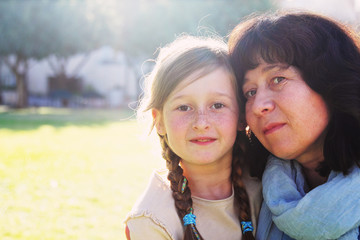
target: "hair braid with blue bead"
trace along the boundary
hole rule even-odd
[[[192,204],[191,193],[190,189],[187,185],[187,179],[183,175],[183,170],[179,164],[181,159],[172,151],[168,145],[166,135],[164,136],[159,135],[163,151],[163,157],[166,161],[166,165],[169,171],[168,178],[170,182],[170,186],[173,193],[172,195],[175,201],[175,206],[179,217],[182,221],[184,225],[184,240],[203,240],[199,232],[196,227],[195,216],[193,213]]]
[[[244,166],[245,159],[245,155],[242,149],[240,144],[246,144],[248,143],[246,134],[243,130],[242,132],[238,132],[238,135],[234,145],[233,153],[232,168],[232,179],[234,190],[235,201],[237,205],[238,209],[238,214],[243,236],[242,240],[255,240],[253,232],[254,230],[251,219],[250,205],[248,195],[244,184],[242,180],[242,170]]]

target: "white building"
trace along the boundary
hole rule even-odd
[[[92,89],[104,97],[103,106],[114,107],[125,106],[130,102],[136,100],[138,95],[138,81],[136,73],[134,69],[130,68],[126,62],[126,59],[123,53],[114,51],[111,47],[103,47],[90,53],[89,58],[76,76],[81,78],[85,89]],[[51,58],[40,61],[30,61],[27,79],[29,94],[33,96],[45,97],[49,94],[48,77],[54,74],[48,62]],[[84,58],[84,55],[79,54],[71,57],[66,67],[66,72],[71,75],[74,70]],[[3,64],[1,71],[1,79],[4,85],[15,85],[15,78]],[[2,91],[3,102],[12,104],[16,99],[16,93],[13,91],[5,91]]]

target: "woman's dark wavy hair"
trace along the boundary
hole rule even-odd
[[[261,58],[268,63],[286,63],[299,69],[305,82],[316,92],[322,96],[329,110],[329,123],[327,127],[323,151],[325,159],[318,168],[318,172],[325,177],[331,170],[340,171],[347,175],[349,168],[356,163],[359,167],[360,153],[360,62],[359,39],[353,32],[344,26],[326,17],[310,13],[276,13],[253,17],[239,24],[230,34],[229,43],[231,62],[234,69],[240,90],[243,84],[244,74],[249,70],[257,67]],[[252,133],[249,137],[251,141],[250,147],[247,152],[252,174],[261,178],[269,152],[260,143]],[[242,96],[240,109],[244,115],[246,99]]]

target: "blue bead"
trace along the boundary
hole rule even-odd
[[[251,233],[254,229],[252,225],[252,222],[250,221],[242,221],[241,223],[243,231],[243,234],[250,231]]]
[[[188,214],[186,214],[183,219],[184,223],[184,226],[191,224],[195,224],[196,226],[196,216],[194,214],[190,213]]]

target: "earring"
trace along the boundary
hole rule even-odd
[[[245,129],[246,133],[246,135],[248,138],[251,143],[252,141],[251,137],[252,133],[252,132],[248,124]]]

